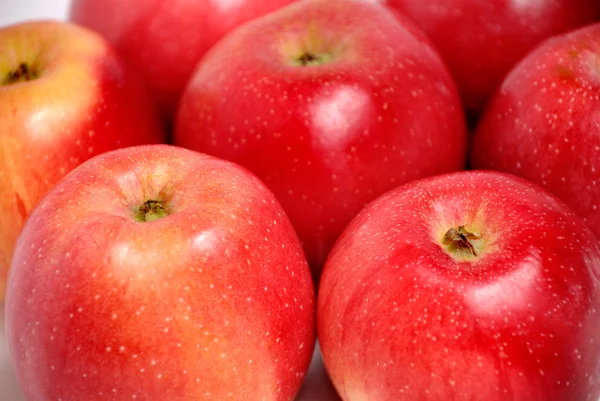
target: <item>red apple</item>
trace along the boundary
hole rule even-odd
[[[537,48],[508,76],[487,110],[475,134],[472,152],[472,164],[474,168],[500,170],[524,177],[543,186],[568,203],[571,208],[580,214],[595,233],[600,235],[600,114],[600,99],[597,94],[600,90],[600,23],[552,39]]]
[[[381,0],[408,16],[424,30],[434,43],[448,65],[457,82],[467,108],[474,112],[480,111],[509,71],[532,49],[540,42],[554,35],[571,30],[594,21],[600,17],[600,1],[595,0],[394,0]]]
[[[175,144],[232,160],[248,168],[262,179],[277,196],[298,232],[316,278],[330,248],[347,223],[369,201],[390,188],[415,179],[464,168],[466,148],[466,130],[459,95],[448,71],[423,34],[405,18],[396,19],[393,13],[380,4],[346,0],[317,0],[299,2],[239,28],[218,44],[199,64],[182,98],[174,132]]]
[[[116,148],[164,141],[164,134],[156,110],[148,98],[147,91],[135,73],[128,69],[107,43],[96,33],[74,25],[52,21],[33,21],[13,25],[0,29],[0,194],[0,301],[4,299],[6,275],[15,242],[25,219],[37,202],[56,182],[77,165],[93,156]]]
[[[259,17],[286,5],[296,0],[137,0],[72,0],[69,19],[100,32],[134,65],[150,87],[166,119],[170,120],[175,112],[180,95],[196,64],[209,49],[227,33],[246,21]]]
[[[112,151],[84,163],[59,183],[39,204],[29,218],[18,241],[9,277],[6,304],[6,329],[10,354],[26,397],[30,400],[155,400],[184,401],[205,399],[222,400],[293,400],[309,366],[315,339],[314,316],[314,291],[309,268],[294,230],[272,193],[254,176],[232,163],[168,145],[152,145]]]
[[[357,216],[342,234],[325,266],[319,291],[317,321],[319,339],[326,367],[343,400],[416,401],[572,401],[597,400],[600,395],[600,281],[600,247],[592,232],[565,204],[541,188],[523,179],[497,172],[475,172],[470,171],[444,175],[415,182],[389,192],[372,203]]]

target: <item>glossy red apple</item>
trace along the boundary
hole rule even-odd
[[[380,0],[408,16],[424,30],[434,43],[448,65],[457,82],[467,108],[473,112],[479,112],[510,70],[531,50],[540,42],[550,37],[579,27],[597,20],[600,16],[600,2],[595,0],[394,0]]]
[[[319,291],[317,321],[319,339],[326,366],[334,384],[344,401],[372,400],[387,401],[572,401],[597,400],[600,395],[600,247],[592,232],[565,204],[536,185],[516,177],[496,172],[470,172],[444,175],[415,182],[389,192],[372,203],[359,214],[342,234],[325,266]]]
[[[108,44],[96,33],[74,25],[52,21],[32,21],[0,28],[0,194],[0,301],[4,298],[6,275],[15,242],[25,219],[40,198],[62,177],[77,165],[95,155],[113,149],[133,145],[162,142],[165,136],[155,108],[148,98],[148,93],[136,74],[126,67]]]
[[[498,94],[491,102],[475,134],[472,151],[472,164],[474,168],[500,170],[524,177],[543,186],[569,204],[572,209],[581,215],[596,235],[600,235],[600,99],[600,23],[555,38],[543,44],[531,54],[507,77]]]
[[[466,133],[461,104],[456,88],[446,68],[423,34],[404,18],[397,19],[391,11],[380,4],[346,0],[317,0],[299,2],[239,28],[216,46],[199,64],[183,96],[176,122],[174,140],[176,144],[232,160],[248,168],[260,177],[278,197],[300,236],[316,278],[332,244],[348,222],[366,203],[390,188],[418,178],[461,169],[465,164]]]
[[[131,400],[184,401],[205,399],[222,400],[293,400],[308,368],[314,345],[314,292],[310,272],[296,233],[271,192],[255,177],[235,164],[164,144],[123,149],[103,154],[81,165],[57,185],[33,211],[19,238],[9,276],[6,304],[6,329],[10,354],[24,392],[28,400]]]
[[[70,7],[69,19],[100,32],[133,64],[148,84],[166,119],[170,120],[175,112],[180,95],[196,64],[209,49],[226,34],[244,22],[259,17],[297,0],[143,0],[72,0]]]

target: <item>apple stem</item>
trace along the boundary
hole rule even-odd
[[[332,60],[332,55],[327,53],[319,53],[319,54],[307,51],[305,51],[293,60],[294,65],[301,66],[316,66],[328,63]]]
[[[316,64],[320,63],[321,59],[316,55],[308,52],[306,52],[296,59],[298,63],[304,66],[311,64]]]
[[[141,207],[136,210],[135,217],[136,221],[141,222],[149,222],[161,219],[169,215],[164,206],[163,202],[155,200],[147,200]]]
[[[459,226],[457,227],[453,227],[448,230],[444,236],[442,242],[450,253],[454,255],[459,254],[466,254],[472,257],[477,257],[479,254],[475,242],[482,238],[466,230],[464,226]]]
[[[12,71],[8,74],[4,83],[9,85],[14,83],[33,80],[38,77],[34,69],[30,68],[26,63],[21,63],[16,70]]]

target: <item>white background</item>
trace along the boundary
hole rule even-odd
[[[26,20],[49,18],[65,19],[70,0],[0,0],[0,28],[7,25]],[[330,401],[339,400],[327,378],[319,353],[317,348],[314,360],[303,388],[302,388],[296,401]],[[9,361],[4,334],[4,320],[3,305],[0,303],[0,401],[24,401],[24,398],[18,386],[16,378]]]
[[[57,18],[62,19],[66,14],[70,0],[0,0],[0,27],[18,21],[41,18]]]

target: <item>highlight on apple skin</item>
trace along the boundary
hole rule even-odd
[[[317,325],[319,342],[327,370],[342,399],[346,401],[372,400],[385,401],[467,401],[574,401],[597,400],[600,395],[600,384],[597,379],[600,366],[600,244],[581,219],[560,200],[538,186],[518,177],[499,172],[467,171],[420,180],[388,192],[367,206],[349,225],[336,244],[324,269],[318,296]]]
[[[272,193],[250,172],[229,162],[168,145],[148,145],[107,152],[82,164],[63,179],[34,209],[19,238],[10,272],[6,302],[6,323],[9,352],[24,392],[28,400],[127,400],[186,401],[203,399],[253,401],[293,401],[307,372],[315,342],[315,296],[310,271],[298,239],[288,219]]]
[[[26,218],[39,199],[53,187],[60,178],[85,160],[109,150],[128,146],[164,142],[165,134],[154,104],[150,101],[147,90],[135,72],[128,68],[105,40],[90,30],[65,22],[35,20],[0,28],[0,194],[0,301],[4,299],[6,276],[16,239]]]
[[[419,178],[462,169],[466,162],[467,137],[463,110],[456,87],[448,70],[424,34],[407,19],[395,14],[380,4],[358,0],[316,1],[298,2],[238,28],[212,49],[199,63],[182,97],[175,125],[174,144],[230,160],[246,167],[266,183],[280,201],[298,233],[317,281],[324,261],[335,240],[352,217],[367,203],[388,189]]]

